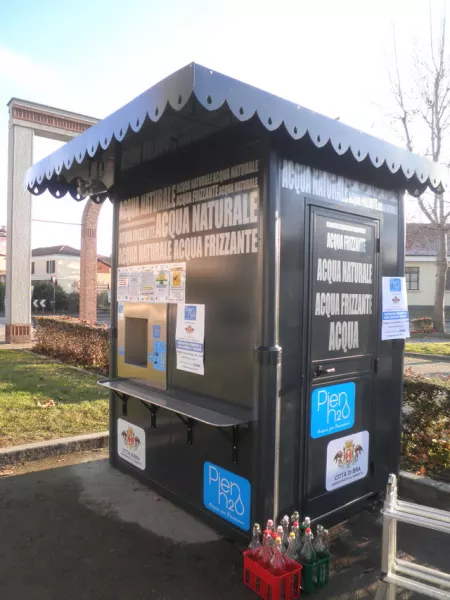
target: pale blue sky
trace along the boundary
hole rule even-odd
[[[424,0],[237,0],[79,0],[72,2],[57,0],[0,0],[0,223],[6,223],[7,102],[13,96],[98,117],[104,117],[168,74],[194,60],[199,63],[267,90],[374,134],[396,142],[396,135],[385,116],[390,104],[388,69],[392,62],[392,23],[396,29],[401,64],[408,65],[414,39],[426,44],[428,13],[428,2]],[[32,200],[34,218],[79,222],[83,206],[67,198],[57,200],[45,195]],[[79,247],[79,228],[33,222],[33,247],[63,243]],[[111,210],[109,206],[102,209],[98,252],[109,254]],[[35,159],[41,158],[57,147],[58,143],[36,138]],[[433,0],[436,10],[441,2]]]

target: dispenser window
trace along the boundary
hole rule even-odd
[[[148,334],[148,320],[143,318],[125,317],[125,363],[141,367],[147,367],[147,356],[148,350],[147,346]]]

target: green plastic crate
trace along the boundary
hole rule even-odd
[[[329,556],[316,561],[313,565],[302,563],[302,580],[301,587],[303,592],[308,593],[313,592],[315,588],[323,588],[328,584],[329,576],[329,564],[330,558]]]

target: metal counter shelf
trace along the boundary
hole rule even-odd
[[[172,412],[187,425],[187,443],[192,446],[193,440],[193,428],[195,421],[217,428],[232,428],[231,442],[233,463],[237,465],[238,455],[238,446],[243,434],[247,431],[251,421],[251,411],[236,406],[236,414],[232,415],[224,413],[222,403],[213,400],[209,402],[219,404],[222,410],[202,406],[193,402],[174,397],[164,392],[159,392],[135,380],[118,378],[98,380],[98,384],[116,393],[122,400],[122,415],[127,416],[127,406],[129,397],[136,398],[150,410],[151,416],[151,428],[156,429],[156,414],[159,407]],[[242,425],[244,429],[240,435],[240,429]]]

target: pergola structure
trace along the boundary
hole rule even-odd
[[[6,300],[6,341],[10,343],[30,342],[31,330],[30,265],[31,241],[31,194],[23,185],[23,178],[26,171],[33,163],[33,140],[35,135],[55,140],[68,141],[82,133],[99,121],[94,118],[16,98],[12,98],[8,104],[9,111],[8,166],[7,220],[7,277]],[[80,288],[81,292],[80,317],[89,320],[96,320],[96,231],[99,209],[90,199],[86,205],[82,220]]]

